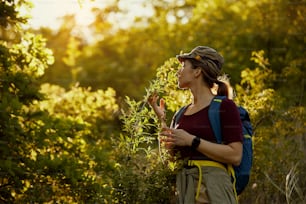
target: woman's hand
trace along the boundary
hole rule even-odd
[[[163,98],[159,100],[159,104],[158,106],[157,102],[159,98],[159,96],[158,95],[154,93],[155,94],[151,95],[148,99],[148,103],[150,104],[158,118],[160,119],[164,127],[165,127],[166,114],[165,113],[165,102]]]
[[[168,148],[172,148],[175,146],[191,146],[193,138],[195,137],[184,130],[182,129],[176,129],[165,127],[164,129],[163,127],[161,134],[160,132],[161,138],[161,142],[164,142],[166,147]]]
[[[197,150],[199,152],[214,160],[218,161],[222,163],[227,163],[236,165],[236,166],[240,164],[242,155],[242,142],[233,142],[226,145],[224,144],[220,144],[202,139],[201,138],[201,142]],[[191,146],[193,139],[196,137],[182,129],[176,129],[165,127],[160,134],[160,141],[164,143],[167,149],[171,149],[176,146]]]

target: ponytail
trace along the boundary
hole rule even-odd
[[[227,84],[222,81],[218,80],[216,82],[218,85],[217,95],[222,96],[230,97],[229,96],[228,88]]]
[[[221,72],[221,70],[215,66],[209,66],[214,63],[209,63],[205,61],[207,63],[205,64],[201,61],[196,60],[191,58],[192,59],[188,59],[191,63],[194,69],[195,68],[201,68],[202,75],[204,83],[211,89],[217,84],[218,86],[217,95],[222,96],[226,96],[228,99],[229,95],[229,88],[231,86],[222,80],[227,75],[222,75]],[[212,60],[208,60],[209,62]],[[218,66],[220,65],[218,64],[217,64]]]

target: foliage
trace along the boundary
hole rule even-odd
[[[284,110],[283,107],[284,99],[281,95],[271,88],[273,81],[277,79],[276,75],[269,67],[268,59],[265,58],[263,51],[253,52],[251,59],[259,66],[254,69],[245,69],[241,74],[242,79],[241,84],[236,86],[238,94],[238,98],[237,102],[243,105],[249,110],[255,129],[254,138],[253,136],[255,150],[254,165],[250,186],[254,187],[241,195],[241,202],[250,202],[250,198],[254,199],[258,203],[268,202],[277,203],[282,203],[287,201],[287,203],[301,203],[305,201],[305,197],[293,197],[292,194],[299,193],[306,190],[298,187],[302,180],[302,175],[295,174],[294,183],[295,187],[291,185],[291,192],[289,198],[286,190],[276,191],[274,190],[287,188],[288,180],[293,167],[297,171],[301,170],[306,166],[302,159],[305,155],[305,144],[302,139],[305,137],[305,120],[304,116],[305,112],[305,108],[301,106],[291,106]],[[273,154],[270,153],[273,148]]]
[[[100,90],[94,91],[76,86],[67,91],[59,86],[47,84],[41,84],[40,79],[49,65],[53,63],[52,52],[46,48],[46,42],[41,35],[36,35],[15,29],[16,35],[23,36],[19,39],[0,41],[0,69],[0,87],[1,91],[0,98],[0,155],[0,203],[78,203],[83,202],[90,203],[103,202],[108,199],[111,190],[109,186],[113,164],[110,159],[111,147],[107,141],[118,129],[113,125],[118,107],[115,100],[115,91],[110,88],[104,91]],[[11,4],[15,9],[15,4]]]
[[[96,9],[96,21],[92,26],[93,32],[100,35],[91,45],[84,36],[76,36],[74,16],[65,16],[61,29],[54,31],[48,27],[34,33],[23,31],[20,23],[26,23],[26,18],[20,17],[18,11],[20,5],[32,6],[28,1],[4,0],[0,4],[0,137],[0,203],[169,203],[173,192],[174,175],[178,164],[169,161],[167,152],[158,142],[159,122],[145,101],[153,91],[166,100],[167,114],[167,124],[171,122],[173,113],[182,105],[190,102],[190,96],[187,91],[177,89],[176,74],[179,64],[173,56],[181,50],[187,51],[199,44],[212,46],[222,53],[226,60],[224,71],[229,74],[238,94],[236,102],[249,110],[255,129],[254,139],[255,155],[251,183],[240,198],[241,203],[305,203],[305,160],[306,154],[305,115],[304,30],[304,1],[268,0],[252,1],[207,1],[203,0],[173,1],[146,1],[145,4],[153,6],[155,16],[135,20],[135,24],[128,29],[117,29],[108,21],[110,16],[121,11],[116,4],[102,10]],[[124,97],[126,104],[121,103]],[[120,113],[121,121],[117,120]]]
[[[73,35],[73,29],[76,25],[75,20],[73,16],[66,16],[63,20],[68,23],[61,25],[58,31],[54,31],[49,28],[41,28],[39,33],[48,39],[47,46],[52,49],[55,60],[55,62],[51,65],[42,79],[43,82],[48,83],[56,84],[61,86],[65,88],[69,88],[79,81],[80,72],[84,68],[76,61],[83,53],[84,40],[79,37]],[[102,87],[106,89],[108,87]]]
[[[232,83],[237,84],[241,79],[240,73],[244,68],[252,65],[249,57],[254,50],[264,50],[270,60],[270,64],[275,74],[284,73],[289,74],[288,67],[295,66],[296,72],[301,72],[305,60],[303,54],[303,29],[304,21],[302,13],[304,5],[302,1],[295,1],[279,0],[271,2],[266,0],[256,1],[208,1],[204,0],[198,1],[191,0],[185,1],[158,1],[145,1],[143,6],[154,9],[154,14],[150,17],[135,18],[135,23],[126,29],[121,29],[112,24],[111,18],[116,15],[125,16],[124,10],[120,10],[120,4],[112,4],[105,8],[97,8],[93,11],[97,18],[90,28],[94,34],[92,43],[88,44],[87,38],[79,34],[80,45],[74,52],[82,51],[82,55],[76,59],[76,67],[80,68],[77,79],[81,86],[90,86],[94,89],[112,87],[116,90],[118,99],[124,99],[126,95],[138,100],[142,99],[143,90],[148,86],[147,82],[153,78],[157,67],[181,50],[188,51],[197,45],[208,45],[215,48],[223,54],[226,62],[224,68],[225,72],[231,73]],[[57,60],[45,77],[46,81],[58,84],[67,88],[73,80],[70,68],[63,64],[62,59],[66,52],[70,36],[75,36],[74,30],[79,29],[77,25],[71,16],[63,18],[63,24],[60,30],[54,31],[44,28],[40,30],[48,40],[48,46],[53,49]],[[274,80],[273,89],[280,90],[285,94],[290,92],[282,79]],[[301,86],[302,76],[294,74],[295,77],[286,78],[293,87],[297,86],[295,81],[291,81],[295,78]],[[293,88],[294,92],[302,90]],[[301,101],[305,103],[304,96]]]
[[[97,202],[102,202],[109,193],[109,188],[102,187],[109,182],[111,176],[107,172],[111,171],[113,165],[109,158],[110,146],[105,140],[113,134],[111,130],[116,132],[116,128],[108,124],[113,121],[118,108],[114,98],[116,93],[110,87],[107,91],[98,90],[94,92],[86,88],[72,87],[70,91],[66,91],[62,88],[54,85],[44,84],[40,87],[35,82],[50,61],[50,52],[45,52],[42,44],[21,41],[21,44],[12,47],[7,53],[6,59],[10,62],[7,67],[2,67],[1,102],[1,118],[1,202],[51,202],[78,203],[78,201]],[[32,56],[36,49],[40,50],[38,56]],[[23,45],[33,45],[32,51]],[[36,40],[34,37],[29,39]]]
[[[34,162],[33,169],[29,169],[34,178],[30,177],[31,183],[30,192],[24,192],[19,199],[26,200],[28,195],[33,202],[33,196],[39,192],[44,196],[36,198],[38,202],[52,200],[59,202],[79,203],[79,201],[94,202],[101,202],[109,192],[108,188],[102,186],[108,184],[110,175],[107,172],[111,171],[113,165],[111,161],[107,162],[109,157],[110,148],[109,144],[105,143],[106,136],[110,136],[106,127],[113,128],[106,125],[108,121],[113,120],[114,114],[118,108],[114,100],[114,91],[111,89],[104,91],[100,90],[93,92],[88,89],[73,87],[70,91],[66,91],[61,87],[44,84],[41,90],[42,94],[47,94],[48,98],[42,101],[34,101],[32,106],[28,108],[28,112],[41,113],[42,116],[36,118],[37,129],[35,134],[31,140],[35,145],[33,150],[33,144],[28,151],[34,153]],[[104,127],[99,127],[100,122]]]
[[[25,17],[21,17],[17,9],[17,5],[26,5],[29,7],[31,7],[31,3],[27,2],[24,0],[14,1],[16,0],[4,0],[0,2],[0,26],[2,27],[15,26],[20,23],[25,23],[27,19]]]
[[[175,176],[175,163],[169,161],[167,152],[158,141],[158,132],[160,125],[155,115],[147,105],[147,100],[150,94],[154,92],[164,95],[166,90],[170,90],[174,83],[167,83],[167,80],[174,82],[175,70],[172,66],[177,67],[177,63],[174,59],[170,59],[160,68],[157,74],[161,80],[153,80],[148,89],[142,101],[138,102],[129,98],[125,99],[128,106],[127,111],[124,111],[122,116],[123,124],[123,131],[118,145],[120,150],[117,157],[118,159],[117,176],[114,181],[116,191],[115,196],[119,203],[169,203],[172,199]]]
[[[1,111],[1,123],[0,127],[1,135],[0,141],[1,147],[1,178],[1,201],[10,201],[15,196],[15,192],[22,191],[24,184],[24,180],[21,179],[26,173],[23,163],[31,158],[31,151],[28,151],[31,145],[23,142],[27,136],[32,134],[32,128],[23,126],[28,122],[31,115],[23,110],[23,106],[29,104],[34,100],[39,99],[42,97],[38,90],[37,83],[37,79],[50,62],[52,58],[48,49],[44,48],[44,44],[40,36],[35,36],[26,33],[23,40],[18,44],[7,45],[8,43],[1,41],[1,69]],[[27,154],[23,155],[25,151]]]

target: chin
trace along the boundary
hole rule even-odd
[[[187,90],[188,88],[187,87],[183,87],[178,85],[179,90],[180,89]]]
[[[183,83],[178,82],[178,85],[177,83],[178,88],[183,89],[187,89],[189,87],[186,86],[186,82],[185,84]]]

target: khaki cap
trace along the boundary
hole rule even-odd
[[[176,56],[177,57],[179,61],[183,61],[185,59],[194,59],[198,61],[208,65],[208,67],[212,68],[216,68],[220,70],[221,70],[222,66],[224,62],[224,58],[215,50],[212,48],[205,46],[196,46],[192,51],[188,53],[184,53]]]

